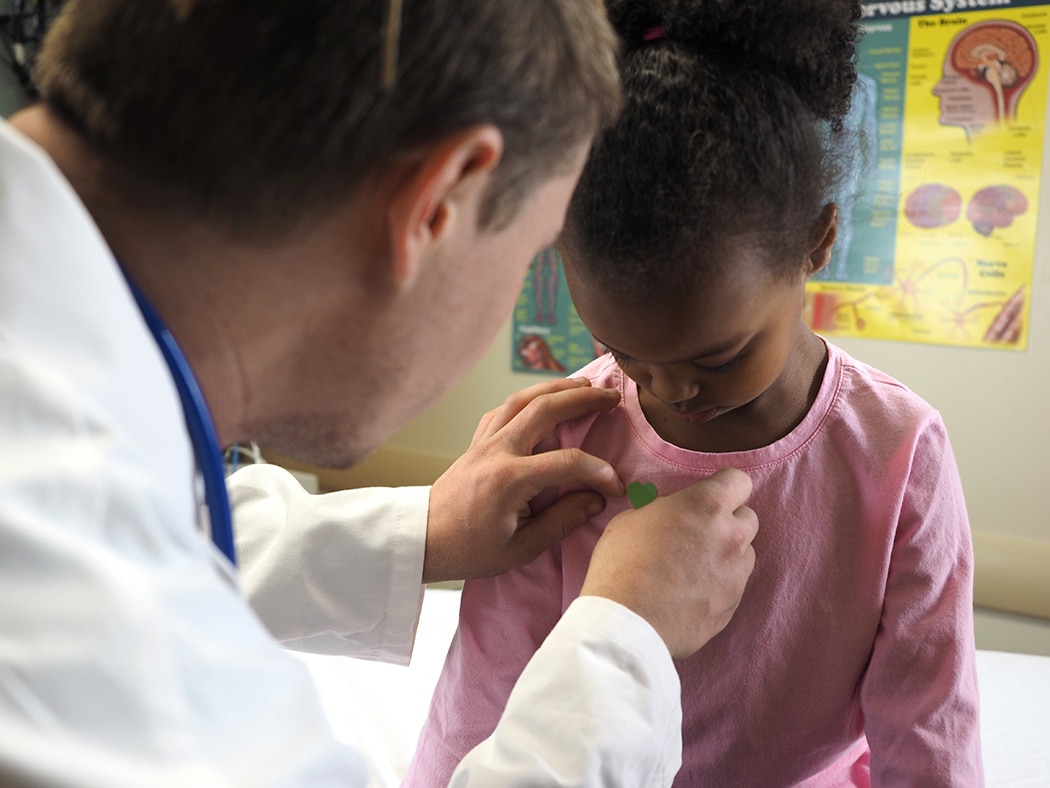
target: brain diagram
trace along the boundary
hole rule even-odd
[[[1003,20],[995,20],[975,25],[961,32],[952,43],[948,57],[952,66],[962,76],[989,89],[994,93],[997,113],[1000,119],[1012,117],[1016,108],[1016,99],[1032,77],[1038,65],[1038,56],[1035,41],[1027,29],[1019,24]]]
[[[984,188],[977,192],[971,200],[967,209],[967,218],[972,224],[975,230],[982,235],[989,236],[995,228],[1009,227],[1016,216],[1023,214],[1028,209],[1028,201],[1024,194],[1014,187],[1006,185],[998,185]]]
[[[982,188],[974,194],[967,205],[966,217],[977,233],[987,237],[997,228],[1007,228],[1013,223],[1014,219],[1027,211],[1028,201],[1024,193],[1011,185],[993,185]],[[962,212],[962,198],[958,191],[950,186],[938,183],[920,185],[907,196],[903,208],[905,216],[912,225],[924,229],[934,229],[947,226],[958,219]]]
[[[904,208],[905,215],[912,224],[920,228],[931,229],[942,227],[954,222],[961,214],[962,199],[958,191],[944,184],[933,183],[920,185],[907,197]]]
[[[990,81],[997,77],[1004,88],[1011,88],[1030,77],[1035,70],[1036,54],[1027,36],[1020,31],[999,22],[976,26],[963,32],[956,42],[951,55],[954,67],[961,72],[968,73],[974,78]]]

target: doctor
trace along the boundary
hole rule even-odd
[[[123,786],[367,785],[362,760],[332,739],[308,673],[279,646],[408,662],[424,581],[489,575],[526,562],[624,489],[611,466],[575,451],[532,456],[532,449],[558,421],[615,406],[617,395],[572,381],[543,382],[484,416],[470,450],[431,488],[307,495],[279,468],[253,466],[233,476],[229,487],[238,525],[239,570],[203,537],[198,518],[206,495],[213,522],[221,519],[221,502],[198,482],[214,445],[192,441],[175,380],[199,383],[219,446],[250,439],[311,462],[345,465],[358,461],[448,389],[479,357],[510,310],[530,258],[555,239],[592,135],[618,111],[613,38],[595,3],[574,0],[500,4],[491,0],[313,0],[70,0],[52,30],[37,71],[45,101],[0,126],[0,778],[4,785]],[[679,686],[671,659],[697,650],[728,622],[751,571],[756,520],[744,504],[751,485],[743,473],[728,472],[615,520],[597,548],[584,590],[526,671],[494,736],[463,760],[455,785],[656,785],[669,783],[679,764],[658,757],[680,735]],[[544,487],[570,484],[588,488],[535,517],[527,504]],[[189,363],[178,375],[160,351],[166,331]]]

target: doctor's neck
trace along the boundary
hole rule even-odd
[[[36,105],[11,117],[11,125],[44,150],[74,189],[128,277],[141,289],[186,354],[211,409],[221,445],[254,439],[246,430],[251,422],[287,407],[286,369],[323,331],[324,315],[339,314],[345,325],[348,315],[368,313],[367,270],[384,243],[366,224],[374,217],[362,218],[359,205],[350,205],[288,236],[255,241],[234,237],[203,219],[143,200],[117,171],[46,105]]]

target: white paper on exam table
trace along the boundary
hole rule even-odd
[[[338,737],[363,753],[372,771],[372,788],[397,788],[406,770],[428,710],[430,699],[458,621],[459,591],[446,589],[426,590],[412,662],[408,667],[337,657],[302,655],[320,686],[324,705]],[[981,699],[981,730],[987,788],[1050,788],[1050,657],[978,650],[977,660]],[[363,706],[371,710],[361,715]]]

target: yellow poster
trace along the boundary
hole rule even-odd
[[[930,343],[1021,350],[1026,346],[1047,103],[1047,68],[1040,55],[1048,49],[1050,6],[1004,0],[914,0],[910,2],[864,3],[866,34],[860,46],[858,65],[861,76],[847,124],[855,134],[858,150],[840,194],[841,230],[832,264],[807,288],[807,319],[819,333]]]

